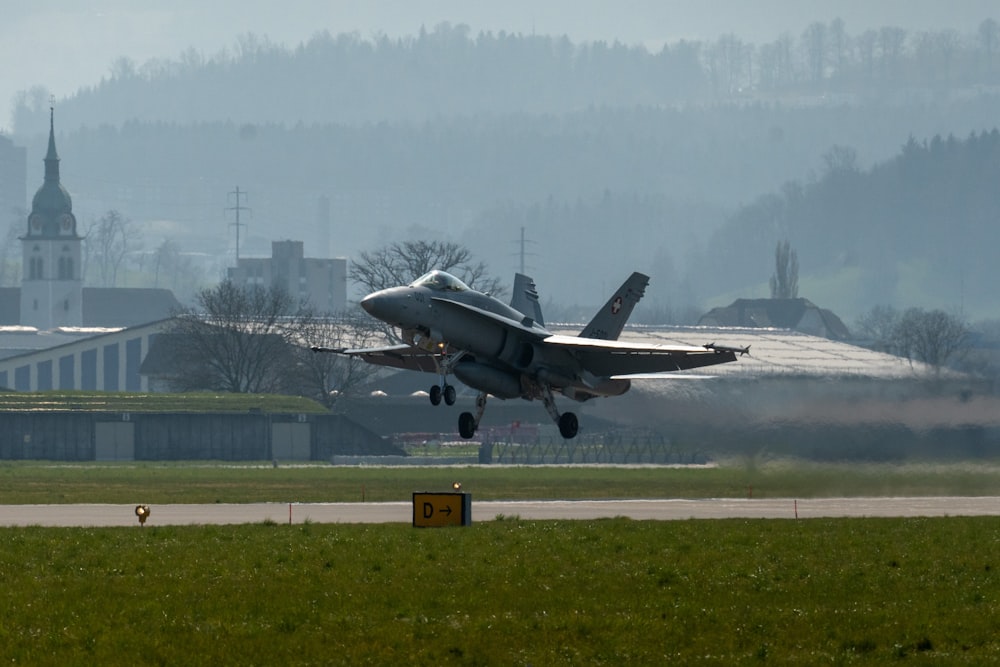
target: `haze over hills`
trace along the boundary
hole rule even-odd
[[[413,4],[373,3],[374,11],[312,8],[331,23],[300,23],[301,14],[280,17],[256,36],[246,32],[271,4],[244,3],[236,37],[146,60],[131,54],[69,94],[42,88],[21,99],[15,114],[15,140],[29,147],[29,191],[36,187],[48,123],[48,92],[54,92],[62,173],[80,220],[94,219],[113,207],[143,227],[147,251],[169,236],[184,247],[224,257],[232,250],[226,196],[237,185],[250,193],[253,212],[245,254],[266,254],[271,239],[304,238],[308,253],[350,256],[392,238],[457,238],[506,279],[519,265],[519,230],[526,229],[526,267],[552,305],[596,302],[631,269],[653,276],[647,307],[673,318],[714,298],[765,295],[775,241],[789,236],[803,247],[803,285],[822,286],[823,303],[848,319],[872,303],[858,296],[859,284],[829,279],[831,256],[849,255],[836,222],[754,225],[752,242],[744,242],[746,207],[760,209],[759,200],[823,181],[833,149],[849,149],[856,174],[891,165],[912,137],[919,144],[952,134],[960,140],[997,126],[1000,66],[976,37],[991,8],[979,3],[883,2],[866,14],[864,3],[809,3],[624,3],[636,11],[611,10],[622,3],[571,3],[577,12],[512,2],[502,20],[480,3],[420,3],[418,29],[400,28]],[[87,21],[113,22],[127,46],[133,35],[147,34],[149,14],[136,14],[134,3],[107,2],[77,25],[85,33]],[[189,24],[192,45],[235,14],[227,3],[214,15],[199,15],[194,3],[178,2],[160,25],[169,34],[176,21]],[[927,305],[957,301],[979,316],[1000,308],[987,293],[965,302],[951,289]],[[849,50],[833,51],[836,17],[844,18]],[[316,211],[323,197],[330,202],[332,228],[320,230]],[[877,299],[911,299],[925,296],[905,285]],[[55,28],[72,13],[55,1],[47,6]],[[908,267],[927,246],[912,242],[898,260]],[[880,43],[867,61],[862,44],[870,26]],[[819,47],[806,39],[805,27],[820,25],[825,36]],[[955,252],[939,270],[954,274],[965,257]],[[879,26],[903,29],[899,52],[890,58],[893,34]],[[824,54],[818,68],[809,64],[810,43]],[[13,22],[39,21],[39,14],[24,11]],[[386,27],[349,33],[374,19]],[[670,40],[705,34],[697,44]]]
[[[891,25],[912,32],[951,29],[971,34],[982,19],[996,13],[994,0],[961,0],[945,3],[935,0],[836,0],[760,0],[750,3],[739,0],[554,0],[541,3],[523,0],[491,3],[456,0],[375,0],[353,3],[318,0],[296,0],[293,11],[267,0],[201,2],[197,0],[178,0],[168,3],[138,3],[126,0],[8,0],[0,30],[0,131],[13,131],[8,113],[17,93],[41,85],[61,100],[111,75],[115,61],[125,57],[140,67],[148,62],[176,60],[190,50],[208,59],[224,50],[234,50],[239,36],[252,33],[292,49],[318,32],[353,33],[365,39],[381,34],[393,38],[416,35],[422,26],[429,30],[439,23],[467,24],[474,35],[482,31],[564,36],[574,41],[605,41],[659,48],[662,44],[682,40],[711,41],[729,32],[750,43],[767,43],[785,32],[797,37],[811,22],[828,22],[839,17],[854,34]]]

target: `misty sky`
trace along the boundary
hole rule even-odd
[[[0,26],[0,131],[10,131],[10,109],[15,92],[39,85],[47,87],[57,99],[71,95],[80,87],[95,84],[110,71],[112,60],[125,55],[140,65],[152,58],[174,59],[191,46],[207,57],[233,45],[238,35],[250,32],[268,36],[272,41],[292,47],[323,28],[334,34],[355,31],[364,37],[382,32],[392,37],[416,33],[422,25],[430,28],[443,21],[468,24],[474,33],[482,30],[567,35],[574,41],[604,40],[646,44],[654,47],[681,39],[711,39],[730,31],[751,42],[769,41],[785,30],[796,36],[811,22],[842,18],[852,34],[889,24],[914,31],[954,28],[963,33],[973,33],[981,20],[997,13],[996,0],[671,0],[354,0],[211,0],[4,0]]]

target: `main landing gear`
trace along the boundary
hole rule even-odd
[[[577,416],[572,412],[559,413],[555,405],[551,390],[547,385],[542,391],[542,399],[546,409],[558,426],[561,436],[565,439],[572,439],[578,434],[579,424]],[[476,404],[476,413],[464,412],[460,414],[458,423],[460,436],[464,439],[471,439],[477,430],[485,409],[487,397],[486,392],[481,392],[477,395]]]
[[[578,417],[572,412],[565,412],[560,414],[556,408],[552,392],[550,387],[546,386],[542,390],[542,400],[545,407],[554,421],[558,425],[561,436],[565,439],[572,439],[577,435],[579,426]]]
[[[487,392],[478,392],[476,400],[476,413],[466,412],[460,414],[458,423],[460,436],[464,439],[469,439],[473,437],[477,429],[486,407],[487,396]]]

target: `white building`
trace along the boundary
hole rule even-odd
[[[55,147],[53,114],[50,110],[50,132],[45,164],[44,182],[34,196],[26,233],[22,238],[22,278],[20,294],[20,324],[45,330],[63,326],[80,327],[83,323],[83,281],[81,273],[82,239],[77,233],[77,223],[72,211],[72,199],[60,182],[59,158]]]

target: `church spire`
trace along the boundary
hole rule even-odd
[[[72,198],[60,182],[60,160],[56,148],[54,132],[54,106],[50,106],[50,130],[47,153],[44,159],[45,170],[43,183],[36,193],[32,201],[32,209],[28,222],[28,237],[63,237],[76,235],[76,222],[72,212]]]
[[[45,164],[45,173],[44,180],[47,182],[53,182],[58,184],[60,179],[59,168],[59,157],[56,148],[54,134],[54,106],[50,106],[50,130],[47,153],[44,160]]]

